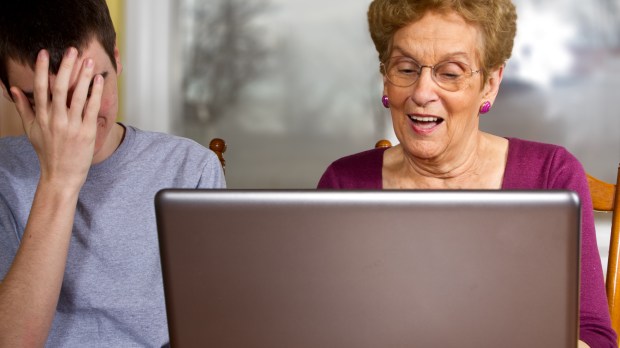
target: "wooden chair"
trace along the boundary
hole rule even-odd
[[[392,145],[390,141],[385,139],[381,139],[383,140],[379,140],[375,145],[375,148],[390,148]]]
[[[619,263],[620,253],[620,247],[619,243],[620,233],[620,190],[618,186],[620,182],[620,163],[615,184],[607,183],[587,174],[587,178],[594,211],[611,212],[612,216],[612,220],[606,280],[606,290],[613,329],[619,334],[619,344],[620,342],[620,267]],[[375,148],[388,148],[392,146],[391,142],[385,139],[379,141],[375,144]]]
[[[211,149],[218,157],[221,163],[223,169],[225,172],[225,160],[223,154],[226,151],[227,147],[226,143],[223,139],[219,138],[214,138],[210,141],[209,145],[209,149]]]
[[[588,182],[593,205],[594,211],[611,212],[612,220],[609,249],[606,282],[606,289],[612,325],[613,329],[620,334],[620,283],[619,275],[620,271],[618,262],[620,254],[619,244],[620,224],[620,190],[618,186],[620,182],[620,164],[619,166],[615,184],[604,182],[592,176],[587,175]]]

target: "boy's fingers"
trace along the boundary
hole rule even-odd
[[[76,119],[81,121],[84,109],[88,96],[88,91],[92,80],[94,63],[92,59],[84,59],[78,78],[78,80],[72,95],[71,100],[69,115],[72,119]]]
[[[52,104],[55,115],[61,115],[66,113],[67,105],[67,98],[71,75],[72,74],[74,65],[77,58],[77,49],[71,47],[66,51],[61,63],[61,64],[52,87]]]
[[[42,119],[47,117],[47,109],[49,101],[49,53],[45,50],[41,50],[38,55],[35,66],[34,93],[35,111]]]
[[[96,122],[98,115],[101,103],[101,99],[103,91],[104,79],[101,75],[97,74],[94,78],[90,97],[87,103],[84,114],[84,123],[88,125],[96,125]]]
[[[16,106],[18,113],[21,118],[23,126],[27,133],[28,133],[31,124],[34,122],[35,116],[34,112],[31,107],[30,103],[26,97],[20,89],[16,87],[11,87],[10,92],[12,96]]]

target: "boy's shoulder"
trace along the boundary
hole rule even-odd
[[[145,154],[151,154],[155,156],[168,156],[176,158],[184,158],[184,160],[201,162],[206,161],[210,162],[215,161],[220,162],[216,154],[206,147],[194,140],[184,137],[161,132],[149,131],[145,131],[132,126],[125,126],[127,130],[126,136],[132,144],[131,146],[135,152]]]
[[[166,146],[179,146],[192,147],[205,148],[197,142],[191,139],[184,137],[167,133],[154,131],[150,131],[142,130],[133,126],[129,126],[125,125],[128,132],[133,132],[137,142],[155,145]]]

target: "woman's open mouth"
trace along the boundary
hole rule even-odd
[[[445,120],[439,117],[432,116],[412,115],[408,115],[408,116],[412,123],[415,131],[426,131],[431,130],[442,123]]]

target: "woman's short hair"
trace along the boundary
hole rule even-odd
[[[516,29],[516,10],[511,0],[373,0],[368,11],[369,30],[381,62],[385,62],[390,57],[392,46],[392,39],[396,31],[422,18],[426,13],[431,12],[445,13],[456,12],[467,22],[479,28],[482,38],[478,51],[482,71],[485,80],[489,71],[504,64],[511,55]]]

